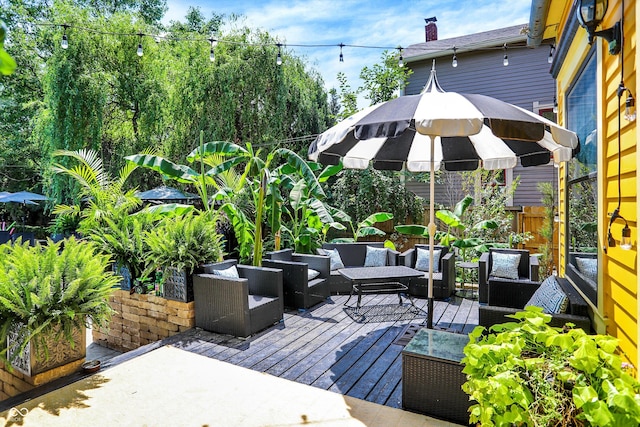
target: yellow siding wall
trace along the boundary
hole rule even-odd
[[[618,203],[618,130],[620,129],[621,208],[620,213],[628,222],[631,229],[633,245],[632,250],[626,251],[617,246],[599,254],[599,280],[600,290],[598,308],[594,322],[599,333],[607,333],[618,338],[625,358],[636,366],[640,368],[640,356],[638,350],[640,335],[638,324],[640,305],[638,298],[639,281],[637,272],[638,236],[637,220],[640,208],[637,197],[640,184],[637,178],[637,170],[640,165],[640,154],[638,150],[637,122],[627,122],[624,118],[625,93],[620,101],[623,116],[618,127],[618,101],[617,90],[622,77],[625,86],[631,90],[636,98],[639,96],[635,73],[639,61],[636,56],[636,25],[638,12],[635,1],[626,0],[624,15],[624,38],[623,55],[609,55],[606,41],[597,38],[598,82],[598,98],[600,103],[598,114],[598,221],[599,225],[598,232],[601,247],[606,243],[609,218]],[[562,99],[578,73],[590,47],[586,42],[587,37],[585,29],[579,28],[557,78],[558,86],[558,100]],[[609,28],[622,17],[622,0],[611,0],[602,28]],[[569,15],[573,1],[553,1],[550,9],[563,8],[564,12],[557,28],[557,40],[561,39],[567,18],[576,19]],[[564,168],[560,168],[559,195],[561,214],[565,219]],[[619,244],[624,222],[617,220],[612,227],[612,234]],[[565,239],[561,238],[560,261],[564,261]],[[624,77],[622,73],[622,56],[624,56]],[[560,101],[558,110],[562,112],[564,107]],[[558,122],[563,123],[564,117],[560,114]],[[559,273],[564,273],[562,266]]]

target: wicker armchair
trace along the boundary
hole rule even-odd
[[[482,254],[479,260],[479,303],[505,307],[522,307],[531,297],[540,285],[539,276],[539,266],[537,257],[531,257],[528,250],[492,248],[488,253]],[[520,254],[520,262],[518,266],[518,279],[510,279],[492,276],[490,274],[492,270],[492,255],[495,253]]]
[[[568,323],[574,323],[576,327],[584,330],[588,333],[591,332],[591,322],[588,304],[566,279],[558,278],[557,282],[568,297],[568,304],[566,313],[552,314],[550,326],[561,327]],[[490,305],[479,305],[479,325],[487,328],[495,324],[515,321],[507,316],[523,310],[528,301],[528,299],[515,307],[509,307]],[[508,300],[510,295],[505,296]],[[514,288],[515,293],[519,292]],[[512,298],[515,301],[517,297]]]
[[[213,332],[227,334],[242,337],[247,337],[272,325],[279,322],[283,319],[284,306],[283,301],[283,275],[282,270],[269,268],[238,265],[236,260],[229,260],[219,263],[203,265],[201,273],[193,275],[195,314],[195,326]],[[222,270],[230,267],[236,265],[240,278],[229,278],[212,274],[214,270]]]
[[[433,274],[433,294],[434,298],[441,299],[449,298],[455,291],[455,282],[456,278],[455,267],[455,254],[445,246],[434,246],[434,250],[441,250],[441,254],[439,264],[439,272]],[[417,278],[412,278],[409,283],[409,293],[415,296],[428,297],[428,271],[423,277]],[[415,247],[406,251],[399,256],[399,264],[409,267],[415,268],[417,257],[417,247],[429,250],[429,245],[416,244]]]
[[[328,256],[301,254],[294,253],[292,248],[266,253],[268,259],[264,259],[262,263],[264,267],[281,269],[283,273],[284,306],[300,309],[306,309],[323,301],[330,296],[329,283],[328,279],[330,275],[330,261]],[[321,273],[315,278],[308,280],[308,272],[310,268]]]

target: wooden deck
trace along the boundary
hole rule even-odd
[[[102,361],[103,369],[114,366],[160,347],[168,345],[229,363],[345,395],[396,408],[402,408],[401,353],[405,345],[393,343],[402,336],[408,325],[425,324],[427,299],[414,298],[415,306],[422,310],[419,316],[411,320],[361,322],[350,317],[344,304],[348,296],[335,296],[307,311],[286,311],[283,322],[247,339],[212,333],[196,328],[123,354]],[[478,323],[478,301],[453,297],[448,301],[434,301],[434,328],[457,333],[469,333]],[[1,411],[88,376],[81,372],[62,378],[0,403]],[[370,306],[398,307],[398,297],[394,295],[369,295],[362,298],[363,310]]]
[[[401,409],[401,352],[404,346],[394,343],[409,324],[419,325],[425,322],[427,299],[414,299],[416,307],[425,310],[417,319],[408,320],[361,323],[352,319],[347,313],[344,306],[347,296],[332,296],[328,301],[303,312],[289,311],[285,313],[284,322],[245,340],[212,333],[196,328],[164,341],[185,350],[254,370],[342,394]],[[448,302],[434,301],[434,327],[456,333],[469,333],[478,323],[477,301],[455,297]],[[379,304],[390,307],[399,305],[396,295],[376,295],[362,298],[364,307]]]

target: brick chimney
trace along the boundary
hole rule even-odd
[[[438,40],[437,27],[436,22],[437,20],[435,16],[433,17],[424,19],[426,23],[425,28],[425,34],[426,42]]]

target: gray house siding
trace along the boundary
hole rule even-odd
[[[453,40],[450,46],[446,40],[438,40],[438,47],[446,46],[444,53],[434,53],[430,58],[414,62],[409,58],[407,66],[414,70],[404,94],[418,94],[427,82],[434,58],[439,83],[445,91],[453,91],[463,93],[475,93],[490,96],[519,106],[530,111],[534,111],[534,103],[542,105],[552,106],[554,102],[555,82],[549,71],[550,65],[547,61],[549,49],[545,46],[536,49],[526,48],[523,41],[518,46],[507,44],[513,48],[507,50],[509,65],[503,66],[504,51],[501,46],[469,52],[457,52],[458,68],[451,67]],[[513,177],[520,176],[520,183],[513,197],[513,206],[540,206],[542,196],[537,189],[537,182],[550,182],[557,186],[557,170],[553,165],[524,168],[519,165],[513,171]],[[441,184],[436,184],[436,193],[435,202],[449,205],[455,192]],[[409,181],[406,187],[415,193],[428,199],[429,190],[428,184]],[[419,46],[428,46],[428,43],[418,45],[412,52],[420,52]],[[464,196],[459,189],[456,201]],[[454,185],[452,180],[449,185]]]

